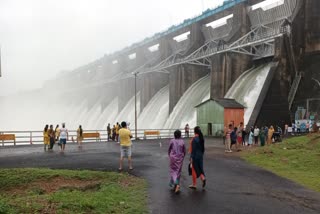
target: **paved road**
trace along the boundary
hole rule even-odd
[[[187,174],[187,162],[186,160],[181,181],[181,194],[177,195],[171,192],[168,186],[168,160],[167,155],[168,141],[162,140],[135,142],[133,150],[134,166],[132,174],[146,178],[149,185],[149,197],[150,213],[178,213],[242,213],[247,214],[252,213],[267,214],[274,213],[278,214],[282,213],[295,214],[320,213],[320,194],[309,190],[288,180],[284,179],[257,167],[252,166],[235,156],[225,155],[220,141],[213,139],[207,139],[206,143],[205,170],[207,177],[207,187],[204,191],[199,187],[197,191],[188,190],[187,186],[191,183],[191,178]],[[75,144],[68,144],[64,154],[60,154],[57,149],[53,152],[44,152],[42,146],[38,145],[0,148],[0,167],[4,168],[15,167],[41,167],[75,169],[105,170],[110,171],[117,170],[118,166],[119,146],[115,142],[109,143],[87,143],[81,152]]]

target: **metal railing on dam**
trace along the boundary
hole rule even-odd
[[[114,55],[120,54],[124,52],[128,52],[134,49],[139,47],[150,43],[162,37],[174,32],[191,25],[194,23],[198,22],[207,18],[213,15],[233,7],[236,5],[246,1],[248,0],[234,0],[230,1],[225,1],[223,5],[217,7],[212,9],[208,9],[205,11],[200,15],[193,18],[187,19],[182,23],[177,25],[174,25],[170,27],[166,30],[162,32],[157,33],[153,36],[149,38],[147,38],[142,41],[132,45],[124,49],[114,53]]]
[[[26,145],[43,144],[43,131],[1,131],[0,134],[0,146],[11,146]],[[138,129],[137,134],[138,140],[151,139],[168,139],[174,137],[174,132],[178,129]],[[85,143],[94,142],[108,142],[108,135],[106,130],[83,130],[83,133],[98,133],[100,137],[98,138],[94,137],[90,138],[86,138],[81,141]],[[68,136],[67,143],[77,143],[77,130],[68,130]],[[181,128],[182,137],[186,137],[184,129]],[[193,130],[190,129],[189,136],[193,136]],[[1,136],[9,136],[9,138],[2,138]],[[131,130],[132,135],[134,136],[134,130]],[[133,138],[132,140],[137,140]],[[112,141],[114,140],[109,140]]]
[[[184,64],[191,64],[204,66],[209,67],[211,66],[210,57],[220,54],[229,52],[234,53],[239,53],[252,56],[258,58],[262,58],[268,56],[273,55],[274,48],[273,47],[275,39],[289,33],[287,27],[281,27],[277,29],[273,29],[262,25],[255,28],[250,31],[245,35],[234,42],[227,44],[217,45],[215,40],[208,42],[195,51],[189,55],[184,57],[177,57],[179,54],[173,54],[156,65],[152,67],[146,67],[145,64],[136,69],[132,72],[124,73],[120,73],[111,78],[107,80],[102,79],[93,83],[88,84],[75,89],[73,88],[67,90],[68,92],[91,88],[114,82],[121,80],[126,79],[134,78],[134,74],[144,74],[156,72],[170,73],[166,70],[172,67]],[[263,46],[272,47],[271,51]]]

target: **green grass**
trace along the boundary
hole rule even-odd
[[[122,173],[87,171],[58,170],[42,169],[0,169],[0,213],[84,213],[147,213],[147,204],[146,182],[142,179],[138,178]]]
[[[283,177],[287,178],[303,185],[304,186],[314,190],[320,192],[320,135],[309,135],[307,136],[303,136],[291,138],[286,140],[282,143],[264,147],[261,147],[244,153],[243,156],[244,159],[253,164],[271,171]]]

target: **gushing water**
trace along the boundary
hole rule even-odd
[[[76,129],[80,124],[76,123],[78,122],[77,119],[81,114],[84,108],[85,109],[87,106],[87,102],[88,101],[84,100],[79,104],[75,104],[73,108],[74,111],[71,113],[69,117],[67,117],[67,124],[69,128]]]
[[[188,123],[190,127],[196,126],[196,110],[194,107],[199,104],[204,100],[209,97],[210,91],[210,77],[207,75],[196,82],[185,92],[178,102],[174,108],[167,121],[165,125],[165,128],[169,129],[182,128]]]
[[[85,125],[86,123],[86,129],[96,129],[97,127],[97,120],[100,116],[102,111],[101,104],[103,99],[101,97],[91,109],[88,113],[87,119],[84,122]]]
[[[100,129],[106,129],[108,123],[110,123],[111,127],[113,125],[111,122],[111,121],[115,121],[115,119],[118,113],[118,97],[117,97],[112,100],[112,101],[104,110],[100,116],[100,117],[97,122],[97,128]]]
[[[230,98],[234,99],[246,107],[245,111],[244,120],[244,124],[247,124],[253,112],[255,106],[260,95],[262,88],[265,83],[267,77],[273,64],[269,62],[268,64],[262,65],[256,68],[248,70],[240,76],[229,90],[225,96],[225,98]]]
[[[155,95],[153,97],[149,102],[140,115],[138,119],[138,128],[141,129],[162,129],[169,115],[169,87],[168,85],[163,88]]]
[[[117,122],[121,123],[123,121],[129,122],[130,124],[130,128],[134,128],[135,114],[135,96],[133,96],[127,103],[125,107],[119,113],[114,121],[110,121],[114,124]],[[137,117],[139,116],[140,108],[140,92],[138,92],[137,95]]]
[[[112,125],[118,122],[125,121],[130,122],[131,126],[130,128],[134,128],[134,123],[135,115],[134,110],[135,100],[134,96],[129,100],[123,109],[118,109],[118,97],[114,98],[105,109],[101,109],[102,98],[97,101],[91,109],[88,109],[88,100],[83,100],[78,103],[75,101],[70,104],[54,99],[48,101],[48,97],[44,94],[39,93],[34,95],[24,96],[18,95],[11,97],[2,98],[1,101],[0,119],[1,117],[0,129],[5,130],[31,130],[42,130],[45,124],[60,124],[65,121],[68,129],[76,129],[80,123],[84,129],[105,129],[108,122]],[[187,123],[193,128],[196,124],[196,111],[195,106],[209,98],[210,88],[210,76],[205,76],[193,84],[183,95],[169,116],[169,85],[162,88],[149,102],[140,114],[140,93],[137,94],[138,129],[155,129],[166,128],[170,129],[181,128]],[[246,106],[244,122],[247,123],[251,116],[266,79],[273,63],[269,63],[247,71],[237,79],[226,95],[225,98],[234,98],[240,103]]]

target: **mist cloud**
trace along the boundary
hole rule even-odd
[[[61,71],[70,70],[100,58],[105,54],[111,53],[152,35],[184,20],[199,14],[204,9],[222,4],[223,0],[205,0],[201,1],[193,0],[164,0],[160,1],[140,0],[135,1],[125,0],[46,0],[1,0],[0,5],[0,39],[2,59],[2,76],[0,80],[0,96],[14,93],[28,89],[40,88],[45,80],[53,78]]]

